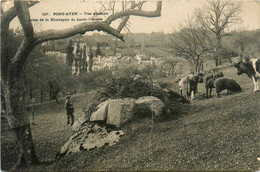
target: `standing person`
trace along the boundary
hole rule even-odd
[[[74,114],[73,116],[74,110],[73,105],[70,98],[71,97],[69,93],[67,95],[67,99],[65,103],[65,107],[67,112],[67,123],[68,127],[70,125],[72,126],[74,122]]]
[[[32,124],[35,125],[34,121],[35,111],[35,107],[34,107],[36,102],[35,99],[36,98],[32,98],[31,102],[32,102],[31,110],[32,114]]]

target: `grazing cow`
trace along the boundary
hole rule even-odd
[[[254,92],[258,92],[259,90],[260,71],[260,58],[256,59],[252,59],[249,61],[244,62],[240,61],[238,62],[234,62],[234,67],[236,67],[238,71],[237,72],[238,75],[240,75],[244,73],[250,78],[252,78],[254,86]]]
[[[223,90],[227,89],[227,95],[232,93],[233,92],[241,92],[242,90],[240,86],[235,80],[226,78],[219,78],[215,80],[214,84],[216,88],[216,97],[220,97],[219,93]]]
[[[186,97],[191,100],[192,100],[196,99],[195,95],[197,91],[197,84],[199,83],[203,83],[203,74],[194,75],[196,74],[190,74],[183,78],[179,81],[179,87],[181,95],[185,96],[185,90],[186,92]]]
[[[215,88],[214,83],[214,81],[218,78],[222,77],[225,75],[221,72],[217,72],[219,73],[214,74],[216,75],[210,74],[206,77],[205,83],[206,93],[206,98],[211,97],[211,93],[213,88]],[[210,93],[208,97],[208,94],[208,90],[210,90]]]

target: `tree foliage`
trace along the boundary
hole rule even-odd
[[[175,56],[184,58],[188,60],[192,66],[195,73],[200,73],[202,69],[203,58],[202,57],[207,54],[210,50],[212,48],[210,43],[211,41],[211,36],[209,32],[205,29],[196,25],[196,24],[193,19],[188,18],[188,21],[186,25],[180,25],[179,30],[179,31],[171,34],[168,39],[167,42],[163,43],[162,44],[163,49],[168,52],[174,55]]]

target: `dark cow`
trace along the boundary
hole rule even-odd
[[[179,81],[179,87],[181,95],[185,96],[185,92],[186,93],[186,97],[191,100],[192,100],[196,99],[195,95],[197,91],[197,84],[199,83],[203,83],[203,74],[197,74],[199,75],[191,74],[183,78]]]
[[[214,81],[213,76],[214,78],[213,74],[211,74],[207,76],[205,80],[206,95],[207,99],[208,97],[208,89],[210,91],[210,95],[209,96],[211,97],[212,88],[215,88],[214,83]]]
[[[256,59],[252,59],[249,61],[244,62],[240,61],[238,62],[234,62],[234,67],[236,67],[238,71],[237,72],[238,75],[240,75],[244,73],[250,78],[252,78],[254,86],[254,92],[258,92],[259,90],[259,82],[258,82],[260,79],[260,58]]]
[[[232,93],[233,92],[241,92],[242,90],[240,86],[235,80],[227,78],[218,78],[219,79],[215,80],[215,83],[214,84],[216,88],[216,97],[220,97],[219,93],[224,90],[227,89],[227,95]]]
[[[208,89],[210,92],[209,97],[211,97],[211,93],[213,88],[215,88],[214,83],[214,81],[218,78],[222,77],[225,75],[221,72],[217,72],[219,73],[214,74],[216,75],[210,74],[206,77],[205,84],[206,92],[206,96],[208,99]]]
[[[221,72],[219,72],[215,74],[213,78],[215,81],[217,78],[224,77],[224,74]]]

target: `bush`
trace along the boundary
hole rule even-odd
[[[149,116],[153,113],[152,112],[148,105],[142,104],[138,104],[140,105],[135,105],[133,109],[133,115],[138,118],[144,118]]]
[[[104,70],[102,71],[93,71],[84,75],[80,76],[79,81],[80,79],[80,83],[79,90],[85,90],[83,91],[87,92],[91,90],[95,90],[99,89],[103,87],[105,87],[106,81],[107,79],[112,78],[112,72],[109,70]]]

